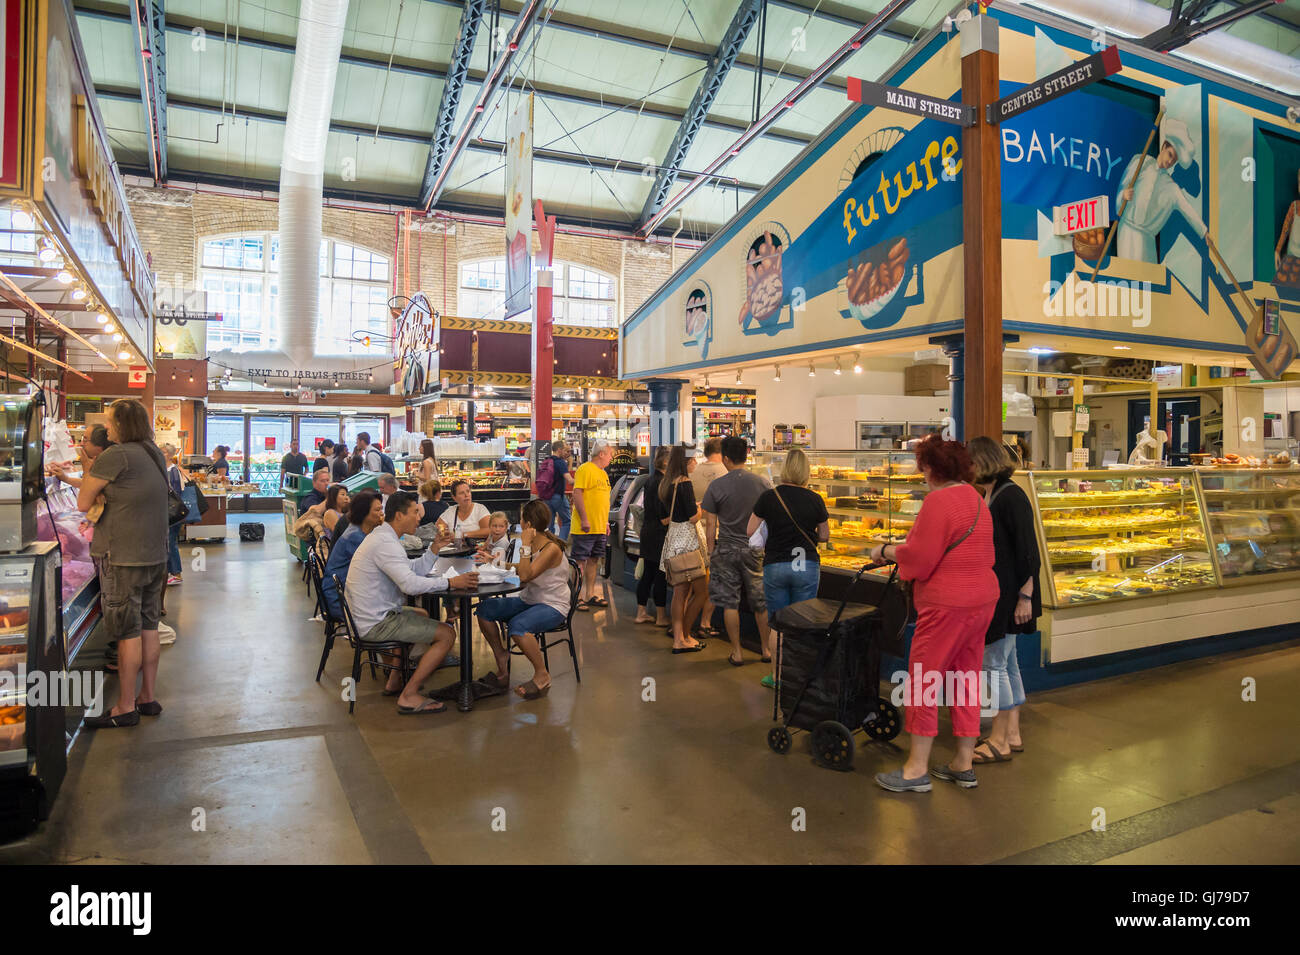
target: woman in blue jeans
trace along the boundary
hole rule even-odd
[[[549,531],[551,512],[547,505],[537,498],[524,505],[521,516],[521,545],[518,572],[523,587],[518,596],[499,597],[481,601],[477,611],[480,627],[494,654],[497,669],[480,680],[500,689],[508,688],[508,649],[502,639],[500,625],[505,623],[510,636],[533,666],[533,677],[514,691],[525,700],[534,700],[547,695],[551,681],[536,635],[563,625],[568,616],[571,600],[570,569],[565,556],[565,543]]]
[[[554,446],[553,456],[556,460],[553,465],[555,491],[547,502],[555,524],[550,530],[562,541],[568,541],[571,519],[571,503],[566,491],[571,487],[572,479],[570,465],[571,451],[566,443],[560,442]]]
[[[167,585],[170,586],[182,583],[182,567],[179,551],[179,533],[181,525],[177,523],[169,526],[167,565],[168,576]],[[167,466],[167,475],[168,483],[178,496],[182,494],[183,488],[188,477],[181,469],[178,460],[178,449],[172,444],[163,444],[160,449],[163,453]]]
[[[983,664],[992,704],[997,709],[989,736],[978,742],[972,762],[980,764],[1010,761],[1013,753],[1024,751],[1019,724],[1019,709],[1026,700],[1015,648],[1018,634],[1035,632],[1042,607],[1038,587],[1040,558],[1032,508],[1026,493],[1010,479],[1016,467],[1008,450],[990,438],[980,437],[971,440],[967,446],[975,469],[975,487],[983,493],[993,522],[995,558],[994,568],[999,584],[999,598],[986,638]]]
[[[807,488],[810,472],[807,457],[801,450],[793,449],[787,453],[778,485],[759,496],[747,529],[752,536],[765,522],[767,530],[763,572],[764,593],[769,619],[779,610],[790,605],[816,596],[819,584],[820,564],[817,546],[829,540],[829,517],[823,497]],[[763,655],[764,662],[773,662],[774,671],[763,678],[762,685],[775,689],[775,633],[770,631],[767,635]]]

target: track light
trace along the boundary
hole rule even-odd
[[[839,376],[842,374],[842,371],[840,359],[837,357],[835,361],[835,366],[834,375]]]
[[[53,243],[48,239],[42,239],[40,243],[40,249],[38,255],[38,259],[42,262],[51,262],[58,257],[58,253]]]
[[[131,356],[129,352],[125,350],[123,350],[118,353],[118,359],[125,361],[129,360]]]
[[[96,317],[97,322],[100,324],[105,324],[109,321],[109,317],[107,313],[103,312],[99,312]]]
[[[14,229],[22,231],[31,230],[34,226],[34,220],[31,214],[25,210],[20,209],[14,211],[12,215],[12,225]]]
[[[859,358],[859,354],[855,352],[854,357],[853,374],[861,374],[863,370]]]
[[[120,342],[124,339],[121,333],[114,333],[112,337],[114,342]]]
[[[706,374],[704,382],[704,386],[707,391],[710,387],[709,376]]]
[[[194,380],[192,372],[188,375],[188,383],[193,384]]]
[[[810,362],[808,376],[811,377],[815,377],[816,373],[813,365]]]
[[[104,334],[111,334],[116,331],[116,327],[112,322],[108,322],[103,329]]]
[[[781,380],[781,374],[780,365],[778,364],[774,366],[775,370],[774,381],[779,383]]]
[[[742,370],[738,368],[736,376],[736,385],[740,387],[743,383],[742,376]]]
[[[70,284],[74,281],[74,277],[71,272],[64,269],[58,272],[55,277],[60,283],[65,285]]]
[[[84,288],[78,287],[73,290],[72,295],[73,300],[79,302],[84,301],[87,297],[87,293]]]

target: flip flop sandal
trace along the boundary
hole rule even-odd
[[[545,687],[539,689],[531,679],[525,683],[521,687],[524,691],[522,695],[522,699],[528,701],[536,700],[547,695],[550,688],[550,683]]]
[[[739,661],[736,660],[729,655],[728,661],[732,666],[739,667],[745,665],[743,658]]]
[[[606,599],[598,597],[593,597],[588,602],[590,606],[598,608],[605,608],[609,606],[609,603]]]
[[[721,631],[718,630],[710,626],[706,627],[702,626],[697,628],[697,632],[702,635],[709,638],[716,638],[721,636]]]
[[[976,750],[985,745],[993,756],[987,757],[977,751],[973,757],[973,763],[980,764],[987,764],[1005,762],[1011,761],[1012,757],[1009,753],[1001,753],[996,748],[989,740],[980,740],[977,744]]]
[[[399,696],[402,691],[401,689],[395,690],[390,690],[386,688],[382,690],[382,697],[392,697]]]
[[[675,654],[692,653],[701,651],[705,649],[706,644],[702,642],[698,642],[695,646],[679,648],[672,648],[672,653]]]
[[[400,705],[396,708],[399,715],[423,715],[441,713],[446,712],[448,708],[445,703],[438,702],[427,698],[425,702],[416,707],[405,707]]]
[[[1024,753],[1024,745],[1016,746],[1012,745],[1009,750],[1013,753]]]
[[[508,680],[501,680],[495,672],[490,672],[477,681],[495,689],[509,689]]]
[[[592,609],[592,605],[587,601],[579,600],[575,608],[577,611],[584,612],[588,612]]]

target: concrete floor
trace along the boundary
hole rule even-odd
[[[835,773],[813,765],[802,733],[788,756],[776,756],[764,744],[772,707],[759,664],[733,669],[721,644],[697,655],[672,656],[662,631],[630,625],[631,596],[615,586],[610,610],[577,616],[585,669],[579,686],[561,648],[550,698],[529,704],[507,696],[481,701],[470,714],[401,718],[368,675],[362,680],[356,714],[349,718],[340,683],[351,667],[348,648],[337,646],[320,684],[312,682],[321,647],[321,628],[307,619],[311,605],[272,514],[266,542],[205,544],[206,569],[186,569],[185,583],[167,594],[178,642],[164,649],[159,695],[166,712],[132,730],[84,732],[71,755],[69,774],[50,819],[26,841],[0,848],[0,862],[257,863],[579,862],[680,863],[1199,863],[1297,863],[1300,854],[1300,642],[1188,663],[1036,695],[1023,713],[1026,753],[1005,764],[978,768],[980,788],[964,792],[938,782],[930,795],[883,793],[871,775],[899,764],[899,750],[880,744],[860,748],[853,773]],[[1241,680],[1255,678],[1259,702],[1241,702]],[[490,656],[480,639],[475,651],[483,671]],[[1105,812],[1105,832],[1092,831],[1099,809]],[[935,754],[946,758],[951,744],[941,737]],[[654,702],[643,700],[647,680],[653,680]],[[807,829],[791,828],[801,808]]]

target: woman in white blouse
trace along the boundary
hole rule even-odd
[[[456,505],[444,512],[437,522],[450,534],[453,539],[471,539],[477,541],[488,537],[490,533],[489,521],[490,513],[483,505],[473,502],[471,487],[466,480],[456,480],[452,486],[452,495]]]

